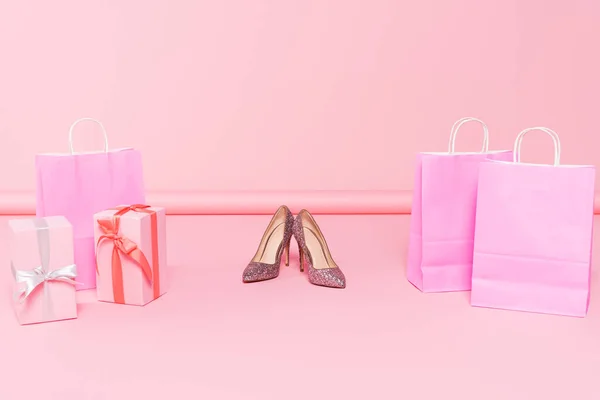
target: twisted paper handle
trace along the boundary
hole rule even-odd
[[[463,117],[454,123],[451,129],[450,139],[449,144],[449,153],[455,153],[455,145],[456,137],[461,126],[466,123],[472,121],[478,122],[482,125],[484,137],[483,144],[481,152],[488,152],[489,148],[489,133],[487,125],[479,119],[472,117]]]
[[[520,162],[521,145],[525,135],[529,132],[537,130],[547,133],[552,139],[554,143],[554,161],[553,165],[556,166],[560,165],[560,161],[561,149],[560,140],[557,133],[549,128],[541,127],[534,127],[523,130],[519,133],[515,141],[513,155],[513,162]]]
[[[73,134],[75,126],[79,123],[83,121],[91,121],[97,123],[100,127],[102,131],[104,139],[104,153],[108,152],[108,140],[106,131],[102,123],[94,118],[85,117],[77,120],[72,124],[69,130],[69,147],[71,154],[75,154],[73,143]]]

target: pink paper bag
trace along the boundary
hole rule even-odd
[[[422,292],[438,292],[470,290],[472,265],[478,173],[481,162],[487,159],[504,160],[512,159],[512,151],[488,151],[489,136],[487,127],[481,120],[466,117],[456,122],[451,131],[449,152],[419,154],[417,158],[407,264],[407,279]],[[470,121],[476,121],[482,124],[484,132],[484,142],[482,151],[475,153],[458,153],[454,151],[455,136],[463,124]]]
[[[556,133],[546,128],[531,128],[520,132],[515,143],[514,162],[485,162],[480,169],[474,252],[473,277],[471,304],[477,306],[582,317],[586,315],[589,303],[594,200],[595,168],[591,166],[575,165],[560,165],[560,143]],[[524,135],[533,130],[542,130],[553,138],[556,148],[554,165],[527,164],[519,162],[520,147]]]
[[[77,318],[77,312],[74,282],[77,272],[74,262],[73,241],[73,234],[71,224],[62,216],[53,217],[34,219],[17,219],[9,221],[10,235],[9,243],[11,259],[11,267],[15,282],[15,310],[17,318],[20,324],[29,324]]]
[[[78,289],[95,288],[95,250],[93,222],[93,213],[122,204],[145,203],[141,154],[133,149],[124,149],[108,150],[106,133],[100,122],[89,118],[84,118],[77,121],[72,125],[69,134],[70,154],[39,154],[36,158],[37,188],[36,193],[36,216],[41,217],[64,214],[73,226],[75,245],[75,260],[78,270]],[[73,151],[72,139],[73,129],[77,123],[84,120],[90,120],[98,123],[102,128],[105,140],[105,151],[92,153],[77,153]]]
[[[142,306],[163,295],[167,290],[166,240],[165,224],[166,222],[165,209],[160,207],[151,207],[144,205],[118,206],[117,208],[100,212],[94,215],[94,222],[95,240],[97,244],[97,262],[98,266],[97,287],[97,299],[102,301]]]

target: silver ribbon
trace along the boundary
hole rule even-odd
[[[67,282],[73,284],[77,283],[73,280],[77,277],[75,264],[72,264],[50,272],[45,272],[42,266],[39,266],[32,270],[16,270],[13,265],[11,265],[14,277],[17,283],[25,283],[25,287],[20,288],[15,294],[17,299],[20,303],[24,302],[29,295],[41,284],[52,280]]]
[[[77,275],[76,266],[74,263],[49,272],[50,250],[50,234],[48,225],[45,219],[39,218],[32,220],[37,231],[38,247],[41,265],[31,270],[17,270],[11,261],[11,268],[14,278],[18,285],[18,289],[15,292],[15,298],[19,303],[23,303],[31,293],[43,284],[44,290],[44,302],[48,313],[52,313],[51,299],[48,292],[47,283],[51,281],[61,281],[76,285],[75,278]]]

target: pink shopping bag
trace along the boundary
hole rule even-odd
[[[472,265],[478,173],[481,162],[487,159],[504,160],[512,160],[512,151],[489,151],[489,136],[487,126],[479,119],[466,117],[459,120],[452,127],[448,152],[430,153],[419,153],[417,160],[407,266],[407,279],[422,292],[438,292],[470,290]],[[470,121],[476,121],[482,124],[484,133],[483,148],[481,152],[465,153],[455,153],[455,137],[461,126]]]
[[[521,132],[516,139],[513,162],[485,162],[480,169],[474,252],[473,277],[471,304],[477,306],[584,317],[587,312],[589,302],[594,198],[595,170],[594,166],[572,165],[560,165],[560,144],[558,136],[555,132],[546,128],[530,128]],[[524,135],[533,130],[542,130],[554,139],[555,149],[554,165],[529,164],[520,162],[520,148]]]
[[[145,204],[141,154],[137,151],[130,148],[109,150],[106,132],[99,121],[89,118],[82,118],[72,125],[69,134],[70,154],[40,154],[36,156],[37,189],[36,194],[36,216],[41,217],[62,215],[66,217],[73,226],[75,257],[78,272],[77,281],[81,283],[76,289],[87,289],[94,288],[96,279],[94,229],[93,215],[97,212],[123,204]],[[105,141],[104,151],[89,153],[74,153],[72,140],[74,125],[86,120],[97,122],[102,129]]]

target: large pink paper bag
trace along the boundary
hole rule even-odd
[[[160,207],[154,207],[139,205],[120,206],[113,209],[100,212],[94,215],[95,227],[95,240],[97,244],[97,299],[102,301],[142,306],[161,296],[166,292],[167,284],[165,213],[165,209]]]
[[[71,224],[62,216],[31,219],[15,219],[9,221],[10,235],[9,243],[11,260],[11,268],[15,281],[14,290],[15,296],[14,303],[16,315],[20,324],[29,324],[77,318],[75,287],[76,267],[74,263],[73,240],[73,234]]]
[[[587,312],[589,302],[594,198],[595,170],[594,166],[572,165],[560,165],[560,143],[556,133],[546,128],[530,128],[520,133],[515,143],[514,162],[486,162],[481,166],[480,171],[474,252],[473,277],[471,304],[477,306],[584,317]],[[555,165],[526,164],[519,161],[520,146],[524,135],[533,130],[540,130],[549,134],[555,142]]]
[[[419,153],[417,160],[407,266],[407,278],[411,283],[424,292],[437,292],[471,290],[471,279],[478,173],[481,162],[487,159],[502,160],[512,160],[512,151],[488,151],[489,138],[487,126],[480,120],[473,118],[463,118],[455,123],[451,131],[449,152],[431,153]],[[484,144],[481,152],[467,153],[457,153],[454,149],[456,135],[461,126],[470,121],[476,121],[482,124],[484,132]]]
[[[98,121],[84,117],[73,124],[69,133],[70,154],[39,154],[36,158],[37,188],[36,195],[36,215],[40,217],[58,215],[65,215],[73,226],[75,245],[75,262],[78,268],[78,289],[95,288],[95,251],[93,222],[93,215],[97,212],[122,204],[145,203],[141,154],[130,148],[109,150],[105,130]],[[84,120],[89,120],[99,123],[106,139],[104,151],[92,153],[74,153],[72,139],[73,129],[77,123]]]

